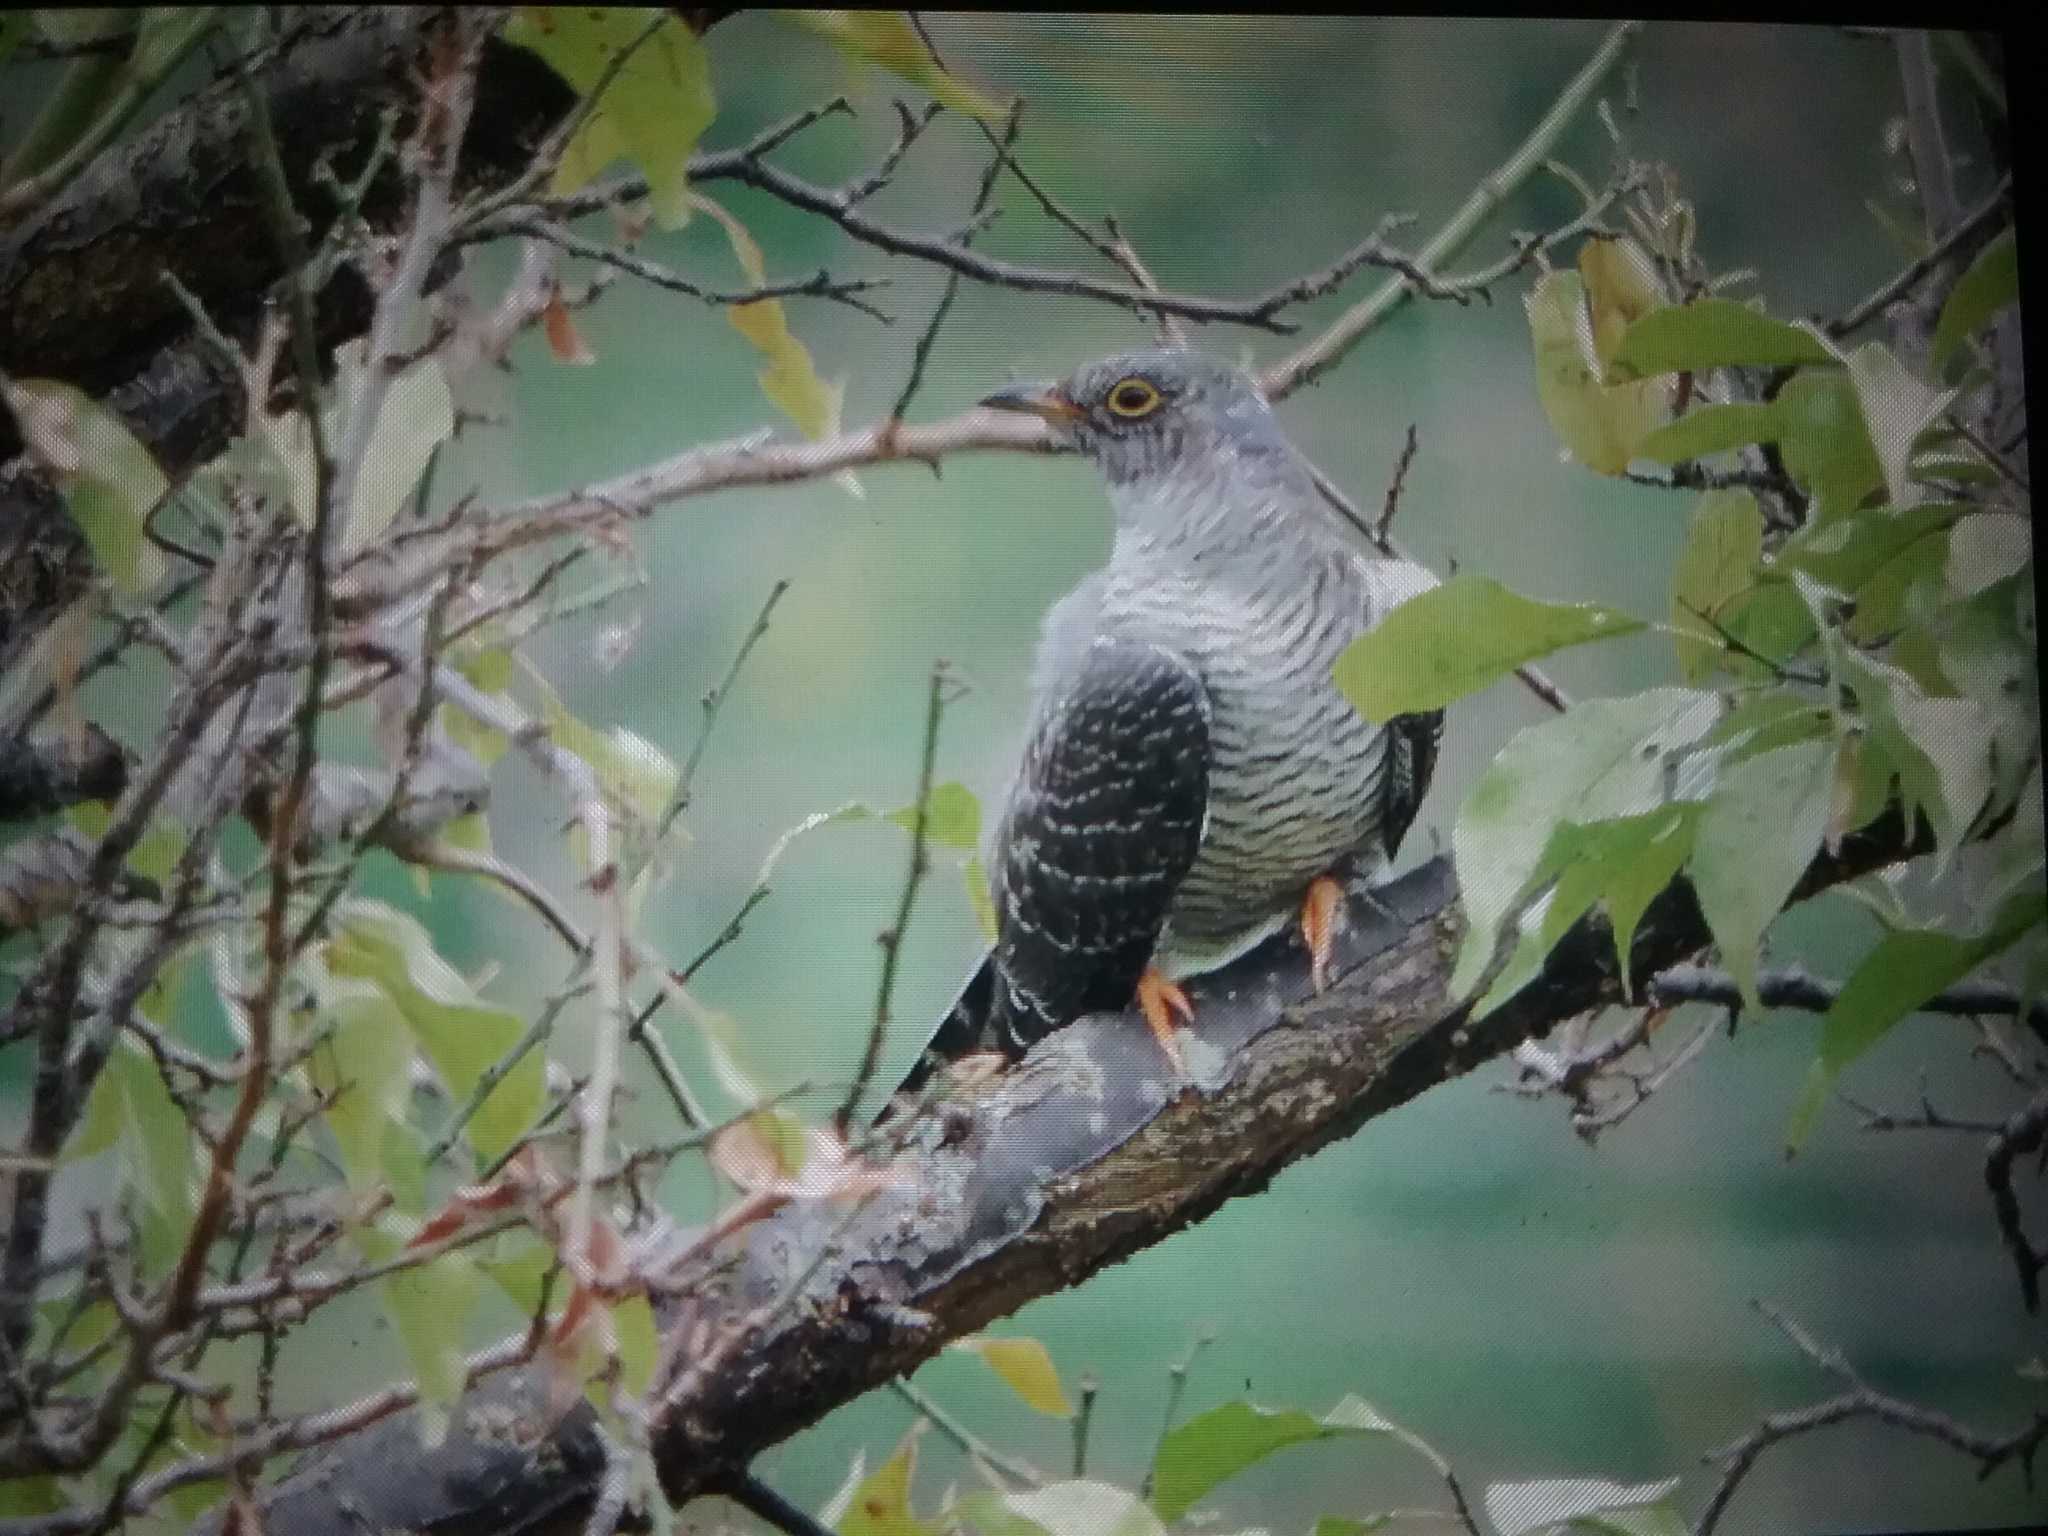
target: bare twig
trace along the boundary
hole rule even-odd
[[[1033,1488],[1043,1486],[1047,1479],[1044,1474],[1024,1461],[1007,1455],[962,1424],[940,1404],[904,1377],[889,1381],[889,1389],[905,1401],[942,1435],[973,1461],[983,1465],[1016,1487]]]
[[[580,236],[558,223],[536,217],[495,221],[487,238],[514,235],[543,241],[576,258],[596,262],[661,289],[690,297],[712,306],[739,306],[771,299],[813,297],[838,302],[887,324],[892,317],[860,296],[891,285],[889,278],[837,279],[822,268],[809,277],[735,290],[708,288],[689,279],[668,266],[622,248]]]
[[[940,722],[948,699],[949,671],[944,661],[934,663],[930,677],[923,738],[911,829],[911,851],[893,922],[877,936],[884,955],[873,1020],[855,1077],[833,1119],[839,1135],[847,1136],[862,1098],[878,1066],[889,1023],[891,1003],[903,938],[929,861],[925,834]]]
[[[1894,303],[1906,295],[1962,246],[1972,241],[1983,229],[2003,216],[2013,188],[2010,174],[2002,177],[1989,195],[1919,257],[1842,315],[1824,323],[1822,329],[1832,338],[1841,339],[1881,316]]]
[[[1374,541],[1384,546],[1388,543],[1392,524],[1397,514],[1406,477],[1418,450],[1417,426],[1411,422],[1406,429],[1403,445],[1394,472],[1385,494],[1381,515],[1374,529]]]
[[[1929,239],[1938,240],[1950,232],[1959,217],[1954,162],[1946,144],[1938,100],[1938,80],[1931,36],[1926,28],[1908,28],[1894,32],[1893,39],[1899,62],[1904,98],[1907,142],[1925,215]]]
[[[932,348],[956,300],[960,282],[959,272],[949,272],[939,301],[926,327],[915,346],[909,376],[887,415],[890,421],[901,423],[922,384]],[[996,179],[1009,148],[1014,142],[1021,119],[1022,102],[1021,97],[1012,104],[1001,137],[989,135],[997,154],[984,172],[970,211],[970,223],[981,218],[987,212]],[[963,242],[971,239],[971,235],[964,235]]]
[[[1736,1491],[1764,1452],[1774,1445],[1813,1430],[1859,1418],[1869,1418],[1946,1445],[1977,1462],[1980,1481],[2008,1462],[2017,1462],[2030,1482],[2033,1458],[2048,1437],[2048,1413],[2037,1412],[2030,1426],[2003,1436],[1986,1435],[1939,1411],[1880,1392],[1865,1384],[1836,1349],[1819,1344],[1806,1329],[1768,1304],[1756,1301],[1755,1308],[1784,1332],[1804,1356],[1846,1384],[1849,1390],[1806,1407],[1767,1415],[1739,1439],[1702,1459],[1723,1464],[1721,1474],[1694,1528],[1695,1536],[1709,1536],[1719,1525]]]
[[[2017,1016],[2025,1005],[2027,1022],[2037,1030],[2048,1029],[2048,1002],[2024,999],[2016,989],[1994,981],[1966,982],[1941,991],[1919,1005],[1916,1012],[1965,1017],[1988,1015]],[[1670,967],[1654,976],[1648,984],[1648,995],[1657,1003],[1704,1002],[1727,1008],[1743,1007],[1743,996],[1732,975],[1722,970],[1691,964]],[[1826,1012],[1839,996],[1842,984],[1816,977],[1797,965],[1763,969],[1757,976],[1757,994],[1764,1007]]]
[[[1986,1155],[1984,1179],[1992,1198],[2001,1236],[2014,1261],[2027,1311],[2039,1312],[2041,1270],[2048,1265],[2048,1256],[2030,1242],[2022,1226],[2020,1209],[2011,1189],[2011,1172],[2013,1161],[2038,1151],[2048,1137],[2048,1090],[2044,1090],[2006,1121],[1991,1140]]]
[[[1111,236],[1111,242],[1105,246],[1098,246],[1140,286],[1148,291],[1157,291],[1159,286],[1112,214],[1104,219]],[[1186,330],[1179,318],[1162,311],[1155,317],[1159,340],[1167,346],[1185,348],[1191,343]]]
[[[774,583],[754,622],[742,640],[721,681],[702,698],[703,718],[698,736],[680,771],[670,802],[657,823],[656,840],[665,839],[676,819],[686,811],[691,801],[694,780],[720,712],[753,648],[768,630],[774,609],[791,584],[787,578],[778,578]]]
[[[1637,21],[1616,22],[1586,65],[1572,78],[1524,142],[1500,167],[1483,179],[1461,207],[1414,256],[1414,265],[1430,272],[1468,243],[1490,214],[1545,163],[1566,130],[1624,58],[1629,44],[1644,25]],[[1270,397],[1288,395],[1339,362],[1357,341],[1416,290],[1404,276],[1392,280],[1348,311],[1329,328],[1294,353],[1260,371],[1260,383]],[[1529,258],[1526,252],[1515,257],[1517,265]],[[1468,290],[1474,285],[1467,279],[1458,284]]]
[[[1469,303],[1470,290],[1449,287],[1430,276],[1423,261],[1386,244],[1387,222],[1322,270],[1241,301],[1155,291],[1103,281],[1077,273],[1030,266],[981,255],[959,237],[911,234],[885,225],[863,213],[847,191],[820,187],[762,161],[743,157],[725,169],[730,178],[834,223],[855,239],[893,255],[927,261],[979,282],[1020,291],[1089,299],[1114,304],[1141,314],[1170,313],[1195,321],[1236,324],[1277,334],[1292,334],[1299,326],[1281,317],[1284,311],[1332,291],[1361,269],[1372,266],[1398,272],[1403,282],[1433,296]]]

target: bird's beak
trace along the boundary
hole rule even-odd
[[[992,409],[1036,415],[1055,426],[1070,425],[1082,418],[1083,412],[1056,383],[1029,383],[1011,386],[988,395],[979,402],[981,406]]]

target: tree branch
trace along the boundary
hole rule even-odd
[[[1565,1019],[1621,998],[1610,930],[1596,914],[1555,950],[1542,977],[1481,1022],[1443,1000],[1460,928],[1448,862],[1440,858],[1375,893],[1381,913],[1358,904],[1340,935],[1336,984],[1312,998],[1305,957],[1293,937],[1277,938],[1225,971],[1192,983],[1198,1016],[1185,1045],[1195,1090],[1181,1094],[1134,1018],[1094,1016],[1054,1035],[980,1097],[899,1122],[909,1146],[895,1167],[916,1177],[849,1215],[829,1201],[795,1202],[704,1258],[659,1310],[668,1336],[712,1338],[782,1294],[790,1274],[816,1268],[792,1303],[781,1306],[655,1427],[653,1448],[672,1502],[716,1490],[763,1449],[1030,1299],[1069,1286],[1264,1186],[1278,1170]],[[353,1536],[365,1521],[556,1536],[595,1498],[595,1470],[570,1473],[534,1443],[492,1444],[491,1430],[531,1412],[545,1390],[529,1372],[471,1394],[442,1451],[421,1453],[412,1424],[395,1418],[264,1494],[265,1519],[300,1536]],[[1636,974],[1656,974],[1698,949],[1709,937],[1689,888],[1681,881],[1650,906],[1630,959]],[[1812,866],[1795,900],[1931,846],[1892,812]],[[518,1509],[524,1488],[536,1513],[498,1526],[477,1523],[485,1487],[493,1510]],[[587,1445],[592,1413],[580,1404],[550,1433]],[[387,1476],[394,1456],[420,1469],[403,1481]]]

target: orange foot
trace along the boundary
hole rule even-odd
[[[1344,915],[1344,889],[1338,880],[1325,874],[1312,882],[1303,901],[1300,917],[1303,938],[1310,955],[1312,988],[1317,994],[1325,990],[1336,935]]]
[[[1137,1000],[1152,1033],[1166,1054],[1178,1077],[1186,1079],[1188,1074],[1177,1037],[1178,1029],[1193,1019],[1194,1010],[1184,991],[1155,966],[1148,966],[1138,983]]]

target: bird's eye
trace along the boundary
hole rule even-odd
[[[1156,409],[1163,402],[1160,392],[1150,381],[1134,376],[1123,380],[1109,391],[1106,402],[1111,412],[1126,419],[1142,418]]]

